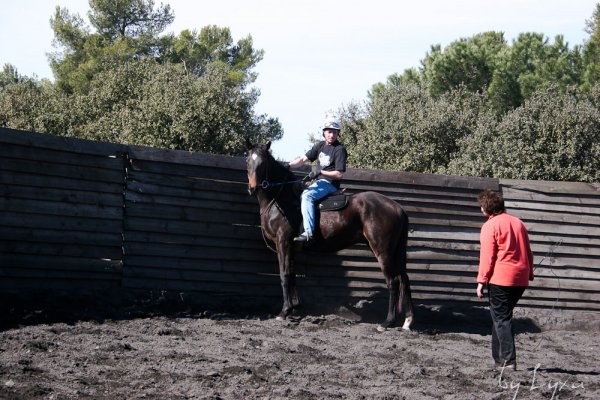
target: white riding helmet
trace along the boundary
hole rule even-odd
[[[327,117],[323,125],[323,130],[328,129],[334,129],[340,131],[341,129],[341,125],[338,119],[334,117]]]

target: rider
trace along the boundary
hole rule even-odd
[[[291,168],[299,167],[307,161],[312,161],[319,160],[319,164],[316,170],[310,173],[310,177],[316,180],[303,191],[301,198],[301,209],[303,217],[304,232],[293,240],[300,242],[309,242],[313,239],[315,231],[315,215],[314,202],[339,189],[342,177],[346,169],[347,152],[345,146],[338,141],[338,137],[340,133],[341,127],[339,120],[330,116],[326,118],[322,129],[324,140],[317,143],[304,155],[297,158],[288,164]]]

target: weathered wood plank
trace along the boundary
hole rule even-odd
[[[0,289],[9,292],[17,290],[22,291],[39,290],[50,290],[54,291],[58,290],[73,293],[79,290],[85,291],[98,290],[120,290],[122,287],[118,279],[106,279],[92,280],[84,278],[80,279],[58,278],[49,276],[43,277],[6,278],[0,279]]]
[[[199,198],[218,200],[227,203],[251,204],[258,208],[256,199],[250,197],[246,191],[244,185],[244,191],[240,190],[239,193],[232,191],[233,187],[229,185],[226,186],[219,182],[211,181],[191,182],[194,188],[182,187],[174,187],[172,181],[167,187],[166,183],[159,185],[153,183],[149,183],[129,180],[127,184],[127,190],[128,194],[142,196],[146,195],[154,198],[165,199],[183,199],[187,200]],[[239,185],[234,189],[240,189]]]
[[[236,157],[178,150],[172,150],[160,149],[137,146],[128,146],[129,158],[147,161],[152,161],[160,163],[169,163],[179,165],[186,165],[204,167],[215,167],[246,171],[246,163],[244,157]]]
[[[0,225],[2,229],[16,227],[40,229],[55,229],[63,231],[83,232],[122,233],[122,221],[115,219],[85,218],[60,215],[47,215],[30,213],[24,208],[21,213],[14,211],[1,213]]]
[[[193,197],[170,197],[159,195],[154,195],[146,193],[138,193],[127,191],[125,194],[125,199],[128,203],[138,205],[144,203],[156,206],[166,206],[193,207],[217,210],[217,209],[226,210],[230,210],[235,209],[237,212],[258,213],[258,206],[249,202],[236,202],[231,199],[227,199],[226,195],[215,194],[208,192],[204,192]]]
[[[121,259],[122,255],[121,248],[114,246],[106,246],[75,244],[53,243],[27,242],[22,241],[0,241],[0,253],[11,254],[38,255],[73,257],[90,258]]]
[[[535,221],[538,223],[550,223],[562,226],[588,226],[598,227],[600,224],[600,216],[583,213],[579,214],[575,213],[564,213],[550,212],[542,210],[534,210],[518,209],[511,212],[513,215],[517,216],[525,222],[531,221]],[[600,232],[600,228],[596,229]]]
[[[528,230],[532,234],[555,234],[558,232],[563,235],[567,236],[576,236],[580,237],[584,236],[588,236],[592,238],[598,238],[598,227],[587,225],[567,224],[563,224],[539,222],[532,220],[523,220]],[[518,213],[512,213],[519,218],[523,217]]]
[[[77,204],[59,201],[59,202],[31,199],[16,199],[3,197],[5,198],[0,198],[0,211],[34,213],[39,214],[91,218],[112,219],[121,220],[123,211],[121,207],[117,207],[100,204]]]
[[[126,255],[127,268],[134,266],[144,268],[157,268],[177,270],[191,270],[216,272],[217,271],[250,273],[263,274],[279,274],[276,256],[270,252],[271,259],[267,262],[255,261],[251,259],[243,260],[208,259],[206,260],[177,258],[166,256]]]
[[[142,231],[175,235],[188,235],[205,234],[209,232],[217,237],[239,237],[242,239],[253,239],[262,238],[257,215],[253,225],[232,224],[230,220],[225,220],[221,222],[213,222],[197,221],[191,222],[187,221],[173,220],[151,219],[144,216],[138,217],[128,215],[128,217],[125,221],[124,226],[126,233],[138,231]]]
[[[141,171],[149,173],[155,173],[176,176],[182,176],[200,179],[210,179],[237,182],[247,182],[247,174],[245,170],[231,169],[227,168],[211,167],[207,166],[202,168],[186,164],[169,164],[152,161],[153,162],[136,159],[130,159],[130,168],[135,171]]]
[[[232,273],[221,271],[216,272],[195,270],[179,270],[155,268],[144,268],[132,266],[124,270],[123,274],[124,278],[157,280],[162,281],[171,280],[169,281],[196,282],[225,283],[228,284],[265,285],[279,284],[278,275],[269,275],[250,273],[241,273],[243,272]]]
[[[39,188],[49,188],[80,191],[89,191],[99,193],[104,193],[121,194],[124,189],[124,185],[123,181],[109,183],[105,182],[90,181],[73,178],[56,177],[39,175],[34,172],[30,174],[17,171],[7,171],[0,169],[0,184],[11,186],[25,186]]]
[[[93,204],[102,207],[112,206],[113,207],[122,207],[123,199],[122,193],[100,193],[96,192],[82,191],[71,189],[66,190],[53,188],[12,185],[2,185],[0,188],[0,197],[19,199],[40,200],[73,204]]]
[[[96,182],[100,182],[115,183],[123,181],[122,171],[115,169],[102,169],[91,167],[61,164],[31,160],[2,159],[2,170],[16,172],[35,174],[46,176],[53,176],[58,177],[71,178]]]
[[[142,217],[153,218],[163,220],[169,220],[195,222],[231,223],[232,221],[238,224],[251,225],[255,225],[259,217],[258,213],[250,212],[246,213],[235,210],[216,210],[209,208],[178,207],[166,205],[156,205],[129,203],[126,204],[126,213],[127,217]]]
[[[156,280],[128,278],[123,280],[123,287],[130,289],[172,290],[181,291],[197,292],[226,297],[239,295],[262,296],[281,296],[281,289],[278,281],[269,284],[268,282],[264,284],[246,285],[242,283],[237,284],[233,284],[225,282],[209,282],[193,281],[195,282],[177,280],[173,281],[169,280]]]
[[[498,190],[499,186],[499,180],[487,178],[479,178],[451,176],[436,174],[427,174],[408,172],[386,171],[362,169],[348,169],[345,175],[345,179],[352,180],[356,180],[368,182],[373,181],[405,184],[412,185],[422,185],[439,187],[460,188],[479,191],[488,188]]]
[[[553,181],[542,181],[520,180],[502,179],[498,181],[503,191],[509,189],[508,195],[515,196],[515,192],[520,191],[524,195],[529,192],[530,198],[537,197],[543,194],[549,197],[551,196],[565,194],[570,195],[577,194],[577,197],[583,197],[587,196],[591,199],[595,197],[597,201],[600,194],[600,183],[573,182]]]
[[[569,215],[588,215],[592,217],[596,217],[600,215],[600,206],[581,205],[563,204],[555,202],[548,202],[544,203],[540,202],[506,201],[504,202],[506,207],[509,211],[517,212],[516,209],[520,212],[531,211],[545,212],[550,214]]]
[[[0,267],[0,276],[4,279],[16,278],[19,279],[62,279],[71,281],[72,280],[86,280],[119,281],[121,278],[121,274],[107,271],[98,272],[94,271],[80,271],[76,270],[66,271],[51,269],[21,268],[12,268]]]
[[[103,246],[111,246],[120,248],[122,244],[122,236],[120,232],[113,232],[109,233],[99,232],[81,232],[55,229],[57,230],[42,229],[36,226],[36,227],[23,228],[22,226],[14,227],[8,229],[0,225],[0,240],[9,241],[22,241],[61,244],[73,244]]]
[[[121,171],[124,167],[124,163],[121,157],[118,157],[113,154],[99,156],[89,154],[77,153],[70,151],[65,151],[49,148],[41,148],[3,143],[0,147],[0,158],[5,159],[13,159],[28,160],[36,162],[43,162],[76,166],[82,166]]]
[[[128,231],[125,235],[127,242],[145,243],[150,246],[160,246],[164,244],[179,246],[187,248],[198,246],[208,246],[216,248],[236,249],[248,249],[265,250],[265,245],[261,238],[255,237],[251,239],[243,239],[235,237],[228,237],[222,236],[218,237],[211,235],[204,235],[200,234],[191,236],[187,235],[179,235],[179,236],[140,232],[134,233]]]
[[[162,194],[162,190],[175,190],[180,189],[194,191],[206,191],[221,192],[230,194],[234,196],[239,195],[246,198],[250,198],[247,191],[247,182],[227,181],[216,179],[171,175],[142,171],[129,170],[127,176],[128,182],[128,186],[135,190],[135,185],[154,185],[160,189]]]
[[[4,268],[27,268],[72,271],[90,271],[97,272],[116,273],[120,274],[123,268],[123,262],[119,259],[112,260],[110,259],[90,258],[37,255],[0,253],[0,265]]]
[[[130,255],[158,256],[188,259],[197,259],[208,260],[212,259],[229,260],[239,260],[250,259],[255,262],[260,261],[268,262],[272,260],[269,254],[265,250],[249,249],[236,249],[233,252],[231,248],[218,248],[203,246],[192,246],[184,245],[184,246],[169,244],[153,244],[151,247],[144,243],[129,242],[125,244],[125,258]]]
[[[44,148],[70,152],[78,154],[90,154],[102,156],[107,156],[125,152],[128,147],[124,145],[97,141],[64,137],[43,133],[36,133],[0,127],[0,143],[12,144],[26,146],[34,148]]]

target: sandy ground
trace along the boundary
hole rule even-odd
[[[0,398],[5,399],[571,399],[600,399],[600,367],[597,314],[560,324],[562,314],[554,312],[544,322],[552,329],[546,329],[527,311],[517,309],[517,328],[518,370],[499,372],[492,368],[487,312],[484,307],[468,315],[453,311],[442,313],[440,309],[420,306],[417,310],[419,321],[410,333],[395,327],[379,334],[376,324],[337,314],[303,314],[281,322],[268,315],[238,315],[208,311],[174,310],[167,312],[122,312],[118,315],[49,315],[46,309],[1,310],[5,322],[0,324]]]

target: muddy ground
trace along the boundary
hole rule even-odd
[[[285,321],[278,321],[268,314],[236,314],[196,309],[150,309],[131,308],[109,313],[88,309],[84,312],[74,304],[72,309],[38,306],[26,309],[0,307],[0,398],[5,399],[568,399],[600,399],[599,313],[572,315],[557,311],[516,310],[518,371],[500,373],[493,369],[490,353],[489,315],[484,307],[446,309],[432,306],[418,306],[415,330],[408,332],[395,328],[379,333],[374,319],[345,310],[324,315],[305,312]]]

